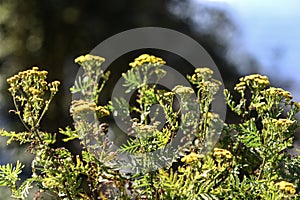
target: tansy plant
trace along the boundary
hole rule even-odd
[[[166,62],[161,58],[144,53],[128,65],[132,68],[123,74],[125,93],[136,93],[135,101],[128,104],[125,98],[114,98],[106,105],[98,105],[99,96],[110,74],[101,68],[104,58],[88,54],[74,59],[83,68],[71,90],[74,96],[69,113],[74,118],[74,128],[67,127],[59,129],[59,133],[65,136],[63,141],[80,140],[82,148],[80,155],[75,155],[65,148],[53,148],[51,144],[56,142],[56,133],[48,133],[39,125],[58,89],[59,81],[47,82],[47,72],[34,67],[7,79],[15,107],[12,112],[18,115],[26,130],[18,133],[1,130],[0,135],[9,138],[8,143],[14,141],[29,144],[28,149],[34,156],[31,176],[21,183],[19,176],[24,166],[18,161],[15,165],[9,164],[0,166],[0,185],[9,187],[14,199],[27,199],[32,186],[38,187],[34,199],[42,199],[46,192],[56,199],[215,199],[264,199],[268,200],[283,199],[299,199],[300,158],[286,153],[292,146],[295,131],[298,125],[295,115],[300,111],[300,104],[292,101],[291,93],[280,88],[271,87],[267,77],[257,74],[243,77],[234,89],[236,93],[235,97],[226,89],[224,93],[229,108],[240,117],[241,121],[236,124],[225,124],[212,109],[213,98],[219,90],[220,82],[212,78],[213,71],[208,68],[198,68],[187,78],[194,88],[180,85],[168,90],[160,87],[158,83],[168,72],[162,67]],[[131,125],[126,132],[130,137],[116,149],[114,141],[110,140],[107,132],[109,125],[104,120],[114,112],[122,119],[132,115]],[[123,159],[117,156],[125,153],[141,155],[157,151],[161,153],[160,159],[167,162],[158,167],[142,156],[133,161]],[[168,149],[174,151],[169,159],[164,158],[165,146],[173,140],[179,132],[183,133],[182,137],[188,142],[179,149]],[[212,137],[211,132],[222,131],[223,135],[217,146],[207,153],[202,150],[213,146],[206,139]],[[222,123],[222,130],[215,130],[215,123]],[[152,104],[159,104],[161,109],[151,110]],[[161,124],[160,117],[161,111],[165,117],[165,124]],[[188,103],[194,93],[196,94],[192,106]],[[180,101],[179,107],[173,106]],[[147,84],[151,78],[151,84]]]

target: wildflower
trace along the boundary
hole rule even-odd
[[[33,67],[32,70],[34,71],[38,71],[39,68],[37,67]]]
[[[72,105],[70,111],[73,114],[77,114],[89,112],[93,112],[95,111],[97,106],[94,102],[90,102],[82,100],[74,100],[73,102],[72,100]]]
[[[286,98],[287,101],[289,101],[293,98],[290,93],[291,92],[286,91],[281,88],[269,87],[271,88],[266,89],[268,90],[262,91],[263,94],[271,96],[281,96],[285,98]]]
[[[253,81],[260,82],[265,84],[269,84],[269,81],[267,76],[263,76],[259,74],[253,74],[251,75],[250,75],[240,78],[240,81],[243,82]]]
[[[134,59],[134,62],[129,63],[129,66],[134,67],[132,68],[136,67],[141,66],[146,63],[150,63],[154,65],[162,65],[167,63],[161,58],[157,57],[156,57],[152,55],[147,54],[143,54],[138,57]]]
[[[194,92],[194,90],[192,88],[180,85],[179,85],[175,87],[174,88],[172,91],[179,94],[193,94]]]
[[[252,86],[254,88],[262,87],[266,87],[266,86],[270,85],[270,83],[267,76],[265,76],[258,74],[254,74],[250,75],[243,77],[239,79],[240,81],[240,85],[237,85],[235,89],[235,90],[239,91],[244,90],[246,84]]]
[[[18,81],[20,78],[20,76],[19,75],[15,75],[7,79],[7,83],[9,83],[11,85],[15,85]]]
[[[299,109],[300,109],[300,103],[298,102],[293,102],[294,105]]]
[[[234,89],[235,90],[241,92],[239,91],[244,91],[246,88],[246,83],[245,82],[241,82],[237,84],[236,85]]]
[[[74,60],[76,64],[77,63],[80,64],[85,62],[88,61],[94,60],[97,61],[101,62],[101,63],[105,61],[106,60],[102,57],[89,54],[85,55],[82,55],[78,57]]]
[[[60,82],[58,81],[54,81],[49,84],[50,90],[52,93],[56,93],[58,91],[58,87],[60,84]]]
[[[279,190],[287,192],[291,194],[295,194],[296,192],[296,190],[293,184],[286,181],[281,181],[277,183],[276,182],[275,186],[279,187]]]
[[[108,110],[103,106],[97,106],[95,109],[96,112],[98,117],[101,118],[107,116],[111,115],[110,114],[109,110]]]
[[[272,119],[272,123],[273,123],[280,127],[283,126],[289,126],[295,123],[295,121],[294,120],[286,119]]]
[[[184,156],[185,157],[181,158],[181,161],[187,163],[191,163],[201,158],[202,158],[204,157],[193,152],[189,153],[191,154]]]
[[[47,84],[48,83],[44,80],[43,80],[39,83],[43,86],[46,86]]]
[[[206,80],[207,80],[212,77],[210,76],[214,73],[213,72],[210,68],[196,68],[194,72],[196,73],[194,74],[190,77],[189,78],[191,82],[196,83]]]
[[[51,84],[52,86],[57,87],[61,84],[60,83],[59,81],[53,81]]]
[[[229,159],[233,157],[232,156],[231,152],[225,149],[218,148],[214,148],[213,153],[214,156],[217,157],[224,157]]]
[[[29,90],[30,93],[35,96],[40,94],[43,92],[33,87],[30,87]]]
[[[196,73],[203,74],[208,74],[212,75],[213,73],[213,71],[209,68],[204,67],[206,68],[196,68],[194,72]]]

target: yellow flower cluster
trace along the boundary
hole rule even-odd
[[[269,85],[270,83],[267,76],[263,76],[259,74],[253,74],[251,75],[250,75],[240,78],[240,82],[256,82],[261,85]]]
[[[239,92],[243,92],[246,88],[246,86],[250,86],[254,88],[259,88],[263,87],[263,88],[270,85],[270,83],[267,76],[263,76],[259,74],[251,74],[253,75],[249,75],[244,77],[239,78],[240,82],[237,84],[236,85],[234,89],[235,90]]]
[[[203,74],[208,74],[212,75],[213,73],[213,71],[209,68],[206,67],[202,68],[196,68],[194,72],[196,73]]]
[[[36,96],[40,94],[41,94],[42,91],[37,89],[33,87],[30,87],[29,89],[29,93],[30,91],[32,95]]]
[[[218,148],[214,148],[213,152],[213,156],[218,157],[224,157],[229,159],[233,157],[232,156],[231,152],[225,149]]]
[[[109,109],[108,111],[105,107],[101,106],[97,106],[95,110],[97,114],[98,117],[101,118],[107,116],[111,115],[110,114]]]
[[[187,155],[182,158],[181,157],[181,161],[186,163],[188,163],[186,164],[191,163],[201,158],[203,158],[203,155],[198,155],[197,153],[193,152],[191,152],[191,153]]]
[[[94,102],[90,102],[82,100],[74,100],[73,102],[72,100],[71,113],[76,114],[82,113],[85,112],[91,112],[95,111],[95,110],[97,106]]]
[[[234,90],[239,91],[244,91],[246,88],[246,82],[243,82],[243,81],[235,85]]]
[[[40,77],[40,79],[45,79],[48,73],[47,71],[38,71],[39,68],[37,67],[32,67],[34,68],[24,71],[20,72],[17,74],[7,79],[7,81],[10,85],[14,85],[18,83],[18,81],[25,78],[26,79],[28,79],[28,77],[32,77],[37,76],[35,77]]]
[[[289,119],[285,119],[281,118],[282,119],[272,119],[272,123],[273,123],[280,127],[285,126],[289,126],[295,123],[295,121]]]
[[[277,183],[276,182],[275,186],[279,187],[280,190],[283,191],[287,192],[291,194],[295,194],[296,192],[296,190],[293,184],[286,181],[281,181]]]
[[[48,72],[43,70],[44,71],[39,71],[39,67],[32,67],[34,68],[24,71],[20,72],[17,74],[7,79],[7,81],[10,85],[9,91],[14,94],[15,94],[18,89],[22,89],[27,95],[31,95],[36,97],[44,94],[45,91],[49,88],[52,93],[56,93],[58,91],[58,87],[61,83],[59,81],[55,81],[51,83],[48,84],[46,80]]]
[[[178,85],[171,90],[174,92],[180,94],[193,94],[194,92],[194,90],[192,88],[180,85]]]
[[[50,83],[49,86],[50,90],[52,93],[56,93],[58,91],[58,87],[60,84],[60,82],[58,81],[54,81]]]
[[[190,77],[190,81],[195,82],[193,83],[200,82],[206,80],[207,80],[211,77],[214,72],[209,68],[205,68],[207,67],[203,68],[197,68],[194,70],[195,74],[194,74]]]
[[[136,67],[141,66],[146,63],[150,63],[154,65],[162,65],[167,63],[161,58],[157,57],[156,57],[152,55],[147,54],[143,54],[139,56],[140,57],[135,58],[134,62],[129,63],[129,66],[134,67],[132,68]]]
[[[90,102],[82,100],[74,100],[73,102],[72,100],[72,105],[70,111],[71,113],[77,115],[75,114],[91,113],[96,112],[96,113],[99,118],[104,117],[110,115],[110,113],[105,107],[101,106],[97,106],[96,103],[92,102]]]
[[[294,105],[299,109],[300,109],[300,103],[298,102],[293,102]]]
[[[93,60],[101,62],[101,63],[105,61],[106,60],[102,57],[89,54],[85,55],[82,55],[78,57],[74,60],[74,62],[79,64],[84,63],[84,62]]]
[[[290,93],[291,92],[286,91],[281,88],[269,87],[271,88],[266,89],[268,90],[263,91],[263,95],[264,94],[272,96],[281,96],[285,97],[287,101],[289,101],[293,98]]]

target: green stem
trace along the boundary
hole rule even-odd
[[[265,158],[264,156],[263,160],[260,171],[259,170],[259,175],[258,175],[257,179],[258,181],[261,177],[263,173],[263,171],[265,164]]]
[[[13,102],[16,109],[16,112],[20,120],[25,128],[29,131],[30,131],[30,129],[23,120],[21,116],[21,114],[16,101],[14,95],[12,96],[13,98]]]
[[[46,104],[44,109],[37,122],[35,125],[35,127],[38,127],[41,121],[41,120],[45,114],[48,109],[51,102],[54,96],[54,94],[52,93],[47,103]]]

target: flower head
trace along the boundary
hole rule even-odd
[[[282,119],[272,119],[272,123],[273,123],[278,126],[280,127],[283,126],[290,126],[296,122],[293,120],[281,118]]]
[[[80,64],[85,62],[88,61],[97,61],[101,62],[101,63],[105,61],[106,60],[102,57],[89,54],[85,54],[87,55],[82,55],[78,57],[74,60],[76,64],[77,63]]]
[[[214,148],[213,153],[213,154],[215,157],[228,158],[228,159],[232,158],[232,156],[231,152],[225,149],[218,148]]]
[[[267,76],[265,76],[258,74],[253,74],[251,75],[250,75],[240,78],[240,83],[237,84],[235,88],[235,90],[240,92],[246,89],[246,85],[251,87],[254,88],[265,88],[265,87],[270,85],[270,83]]]
[[[211,78],[213,73],[215,73],[209,68],[206,67],[202,68],[196,68],[194,72],[196,73],[194,74],[190,77],[190,81],[194,83],[201,82],[207,80]]]
[[[298,102],[293,102],[294,105],[299,109],[300,109],[300,103]]]
[[[95,109],[96,112],[98,117],[101,118],[107,116],[111,115],[110,114],[109,110],[103,106],[97,106]]]
[[[296,190],[293,184],[289,182],[285,181],[281,181],[277,183],[276,182],[275,186],[279,187],[279,190],[284,191],[291,194],[295,194],[296,192]]]
[[[75,100],[71,102],[73,103],[72,104],[70,110],[70,111],[73,115],[92,112],[96,112],[95,111],[97,107],[97,105],[93,102],[86,101],[82,100]]]
[[[150,63],[154,65],[162,65],[167,63],[163,60],[164,59],[151,55],[147,54],[143,54],[139,56],[140,57],[135,58],[134,62],[129,63],[129,66],[133,67],[133,68],[138,66],[142,66],[143,64]]]
[[[269,88],[266,90],[261,92],[265,95],[270,96],[283,97],[288,101],[289,101],[293,98],[289,91],[284,90],[281,88],[269,87],[271,88]]]
[[[181,157],[181,161],[187,163],[191,163],[203,157],[204,156],[199,155],[194,152],[191,152],[191,153],[187,155],[182,158]]]

